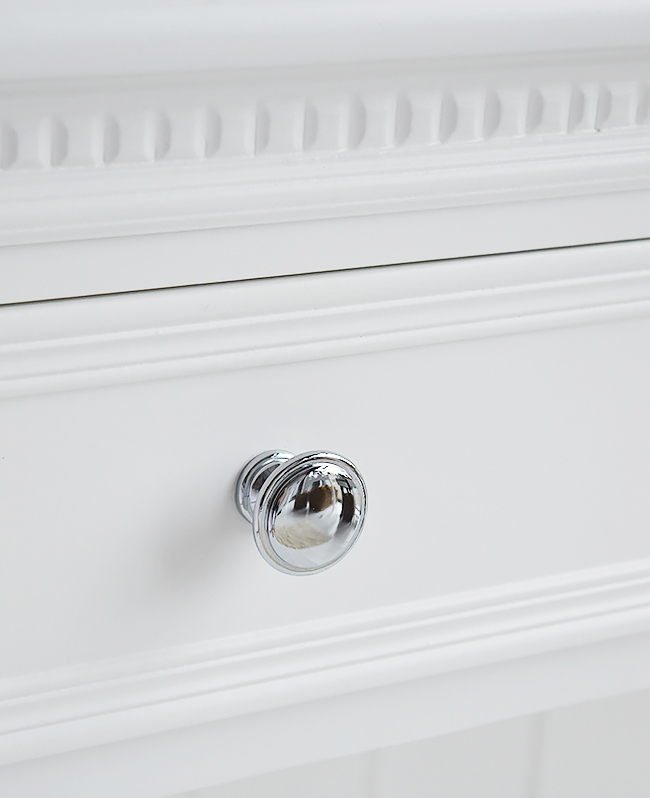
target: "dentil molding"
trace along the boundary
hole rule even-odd
[[[17,244],[142,233],[208,229],[468,206],[649,188],[650,68],[646,52],[627,52],[425,60],[400,62],[158,74],[142,76],[4,82],[0,110],[0,244]]]
[[[650,13],[642,0],[603,0],[596,11],[586,0],[497,0],[489,4],[466,0],[450,4],[417,0],[212,0],[151,0],[70,2],[52,9],[36,0],[4,9],[0,29],[0,304],[90,295],[650,237],[650,49]]]
[[[601,55],[580,64],[521,60],[476,63],[469,66],[433,62],[411,65],[314,69],[233,75],[221,73],[97,81],[43,82],[28,85],[4,84],[1,169],[8,172],[178,162],[213,162],[236,165],[239,159],[254,159],[265,162],[274,156],[292,156],[301,162],[335,154],[354,159],[377,152],[394,154],[462,144],[484,147],[488,141],[536,142],[550,136],[561,138],[626,131],[644,132],[649,122],[649,79],[647,62],[603,65]]]

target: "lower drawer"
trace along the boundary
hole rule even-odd
[[[650,244],[632,243],[5,307],[0,313],[3,340],[0,484],[3,543],[1,590],[4,718],[0,748],[10,765],[6,784],[36,796],[41,779],[82,772],[74,756],[91,751],[102,781],[95,794],[158,796],[328,756],[335,756],[650,684],[650,490]],[[277,572],[263,561],[233,501],[234,479],[249,457],[270,448],[335,451],[354,461],[369,487],[366,528],[353,551],[332,570],[299,579]],[[252,724],[243,739],[262,734],[271,712],[285,712],[268,727],[285,735],[262,753],[237,745],[233,718]],[[194,744],[219,753],[194,763],[168,735],[210,730],[221,737]],[[299,731],[327,697],[336,719],[322,720],[325,739]],[[138,751],[131,782],[109,763]],[[495,699],[467,706],[471,690],[489,686]],[[163,761],[164,783],[135,741]],[[455,691],[441,677],[482,678]],[[416,709],[434,701],[426,719]],[[77,796],[74,777],[65,795]],[[26,770],[34,758],[47,764]]]

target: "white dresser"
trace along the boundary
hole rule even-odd
[[[643,3],[603,3],[598,14],[585,3],[489,5],[310,0],[260,3],[148,2],[5,8],[0,36],[0,628],[0,795],[15,798],[315,797],[382,798],[443,794],[448,798],[605,798],[627,772],[626,798],[646,795],[650,666],[650,13]],[[342,455],[361,481],[341,513],[360,535],[350,553],[320,574],[288,575],[266,563],[235,503],[235,480],[251,457],[272,449]],[[263,501],[288,504],[291,486],[271,491],[270,476],[252,508],[259,548],[265,556]],[[337,559],[316,543],[313,563]],[[465,761],[476,763],[474,780],[462,782]]]

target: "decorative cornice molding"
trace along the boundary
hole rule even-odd
[[[598,569],[372,611],[266,632],[58,671],[21,677],[0,683],[0,753],[5,763],[84,748],[182,727],[375,688],[491,664],[505,663],[650,631],[650,561],[638,561]]]
[[[339,217],[613,191],[650,187],[647,152],[650,144],[650,75],[646,52],[535,57],[530,56],[380,64],[161,75],[147,77],[4,83],[0,113],[0,244],[10,244]]]
[[[648,267],[649,242],[627,243],[392,267],[254,281],[7,307],[0,314],[0,396],[5,397],[148,380],[377,351],[650,315],[650,271]]]
[[[238,159],[290,156],[310,160],[333,154],[357,157],[366,153],[405,152],[464,144],[481,145],[488,141],[537,140],[547,136],[561,137],[647,128],[649,120],[649,81],[645,63],[635,64],[624,76],[608,75],[592,64],[583,65],[579,75],[570,62],[565,74],[544,64],[475,65],[474,69],[450,71],[447,65],[433,62],[406,69],[378,67],[373,74],[355,67],[345,72],[322,69],[300,78],[287,74],[230,78],[218,74],[115,81],[62,83],[44,82],[31,86],[4,85],[4,94],[0,166],[4,171],[107,167],[114,165],[181,162],[237,163]]]

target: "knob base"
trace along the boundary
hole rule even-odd
[[[294,453],[277,449],[264,452],[251,459],[243,468],[238,477],[235,489],[235,500],[237,508],[242,516],[250,523],[252,523],[254,510],[260,490],[267,479],[276,469],[294,457]]]

